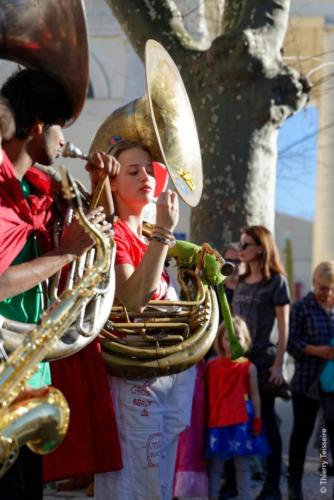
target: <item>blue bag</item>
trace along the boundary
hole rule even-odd
[[[320,375],[320,385],[323,392],[328,393],[334,393],[334,360],[327,360],[325,363]],[[331,346],[334,346],[334,338],[333,338],[330,343]]]

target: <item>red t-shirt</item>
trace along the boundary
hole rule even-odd
[[[251,363],[247,360],[235,361],[218,356],[218,357],[209,362],[207,368],[207,383],[208,405],[208,428],[221,427],[237,424],[244,423],[248,420],[245,401],[245,395],[248,395],[250,390],[249,385],[249,367]]]
[[[3,160],[0,167],[0,273],[4,272],[13,262],[25,245],[31,235],[35,234],[38,238],[40,246],[46,251],[50,248],[49,227],[53,214],[53,208],[52,185],[50,180],[46,174],[36,168],[32,167],[25,173],[25,179],[37,194],[31,194],[26,197],[24,195],[20,183],[16,177],[15,171],[12,163],[3,150]]]
[[[141,261],[147,249],[148,244],[139,239],[135,233],[130,229],[124,221],[119,220],[115,223],[114,230],[114,239],[116,243],[116,249],[115,266],[122,264],[129,264],[136,268]],[[163,272],[160,279],[160,283],[157,291],[151,297],[152,300],[164,299],[166,295],[169,284],[169,277],[167,273]]]

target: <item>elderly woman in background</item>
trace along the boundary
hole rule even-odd
[[[330,345],[334,335],[334,261],[325,261],[317,265],[313,273],[313,290],[293,305],[290,318],[290,336],[288,346],[289,353],[293,356],[295,363],[295,371],[291,384],[293,408],[293,426],[289,449],[289,500],[303,500],[302,485],[303,467],[308,443],[314,429],[316,418],[320,408],[321,400],[314,399],[309,392],[313,384],[317,382],[325,360],[334,359],[334,347]],[[330,449],[334,458],[334,424],[333,415],[328,416],[325,407],[324,417],[325,423],[326,448]],[[329,437],[327,441],[327,432]]]

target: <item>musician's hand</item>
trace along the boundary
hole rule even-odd
[[[87,217],[91,223],[93,223],[101,233],[102,233],[107,237],[112,238],[113,234],[112,224],[108,223],[106,219],[106,215],[103,210],[103,207],[98,207],[88,212]]]
[[[167,191],[160,193],[157,202],[157,207],[156,224],[170,231],[173,231],[178,222],[179,216],[179,206],[178,197],[176,193],[169,189]]]
[[[74,217],[72,222],[64,229],[58,249],[61,249],[63,253],[71,254],[74,258],[79,257],[93,246],[95,242],[94,241],[88,232],[80,223],[78,219]],[[112,230],[112,226],[106,221],[106,217],[102,207],[97,207],[89,212],[87,216],[88,220],[94,224],[100,232],[102,232],[105,236],[110,237],[113,235]]]
[[[14,135],[15,131],[15,122],[13,114],[9,107],[8,103],[4,98],[0,97],[0,142],[1,144],[3,139],[8,140]],[[0,148],[0,163],[2,163],[3,158],[3,154]]]
[[[95,153],[91,153],[89,156],[88,162],[85,167],[88,172],[93,173],[98,173],[99,175],[103,174],[112,177],[118,174],[120,169],[120,164],[117,159],[110,155],[103,152],[97,152]]]
[[[71,223],[67,226],[64,229],[60,243],[58,248],[62,253],[72,255],[72,259],[79,257],[87,251],[94,245],[94,241],[89,234],[80,223],[76,216],[74,217]]]

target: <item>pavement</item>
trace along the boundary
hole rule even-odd
[[[319,471],[319,447],[315,446],[318,430],[317,425],[314,434],[310,440],[307,452],[307,459],[305,465],[303,482],[304,500],[334,500],[334,477],[325,477],[325,469],[322,475]],[[283,445],[283,471],[281,483],[282,496],[282,500],[288,500],[287,487],[287,462],[288,448],[292,425],[292,413],[291,402],[287,402],[277,399],[276,410],[279,416],[281,422],[280,429]],[[81,500],[89,498],[85,494],[85,490],[80,490],[73,492],[56,492],[55,485],[47,485],[44,496],[44,500]],[[261,492],[262,481],[253,481],[252,500]],[[205,499],[194,498],[191,500],[203,500]],[[181,500],[188,500],[184,496]],[[116,499],[104,499],[107,500],[118,500]]]
[[[334,500],[334,477],[326,477],[325,471],[321,474],[318,469],[319,465],[319,461],[314,459],[308,459],[305,465],[305,469],[303,482],[304,500]],[[47,485],[45,489],[44,500],[83,500],[88,498],[85,493],[85,490],[79,490],[71,492],[57,492],[55,489],[55,485]],[[286,456],[284,459],[284,470],[281,484],[282,494],[282,500],[288,500],[286,473]],[[252,500],[260,493],[262,483],[254,480],[252,490]],[[190,500],[188,497],[179,497],[179,500]],[[205,500],[207,499],[196,497],[198,498],[192,498],[191,500]],[[104,499],[107,500],[118,500],[116,499]]]

